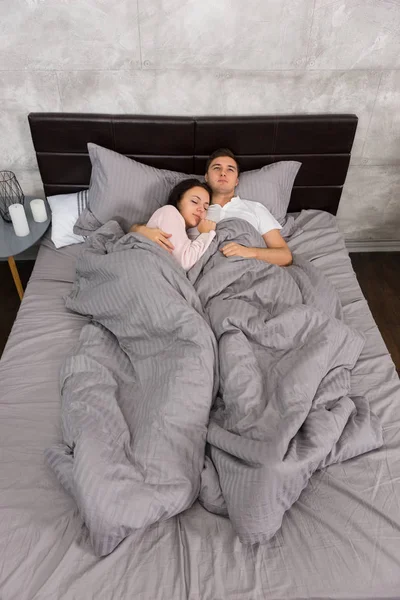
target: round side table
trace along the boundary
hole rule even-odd
[[[46,199],[45,201],[48,218],[45,222],[40,223],[34,222],[30,206],[30,200],[35,198],[32,196],[25,196],[24,207],[30,231],[29,235],[22,237],[16,236],[13,227],[12,223],[7,223],[0,216],[0,258],[7,258],[14,282],[21,301],[24,293],[23,289],[14,257],[34,245],[44,234],[48,228],[51,221],[51,211]]]

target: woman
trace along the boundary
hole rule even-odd
[[[169,239],[174,248],[171,253],[187,272],[206,251],[215,235],[216,223],[205,219],[206,213],[210,204],[211,190],[207,184],[195,179],[188,179],[181,182],[174,187],[169,196],[167,205],[162,207],[155,212],[147,223],[147,227],[160,229],[169,232],[171,235]],[[196,227],[201,234],[192,242],[187,235],[187,229]],[[135,228],[139,233],[141,228]]]

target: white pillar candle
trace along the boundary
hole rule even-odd
[[[16,204],[11,204],[8,208],[9,212],[12,222],[15,233],[18,237],[23,237],[29,235],[30,231],[25,212],[23,205],[19,203],[14,203]]]
[[[30,205],[34,221],[37,222],[43,222],[47,220],[47,214],[45,204],[43,200],[41,199],[35,199],[30,202]]]

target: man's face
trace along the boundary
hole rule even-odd
[[[238,168],[235,160],[227,156],[222,156],[214,159],[211,163],[205,176],[205,178],[214,193],[229,194],[229,193],[234,194],[234,190],[239,181],[238,176]]]

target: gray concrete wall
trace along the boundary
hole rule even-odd
[[[0,143],[1,168],[15,171],[26,194],[39,194],[42,190],[26,116],[31,111],[71,111],[179,115],[214,115],[349,112],[358,114],[359,123],[349,172],[339,211],[339,224],[347,240],[400,240],[400,0],[160,0],[1,0],[0,5]]]

